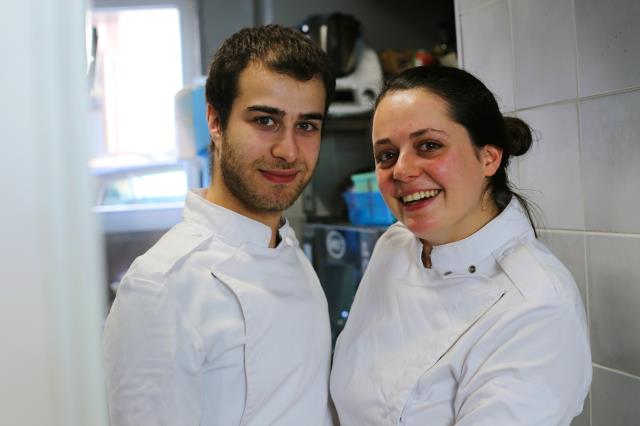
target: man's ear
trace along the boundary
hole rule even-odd
[[[497,171],[501,163],[503,151],[502,149],[493,145],[486,145],[481,148],[481,154],[480,159],[484,168],[484,176],[487,177],[493,176]]]
[[[209,103],[207,103],[207,109],[206,113],[209,132],[212,143],[217,150],[222,138],[222,130],[221,126],[220,117],[218,113],[213,106]]]

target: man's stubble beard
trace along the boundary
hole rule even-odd
[[[275,160],[271,163],[261,160],[257,160],[252,163],[247,163],[242,160],[242,155],[227,138],[223,136],[220,148],[222,150],[218,164],[220,168],[222,178],[226,186],[235,198],[239,200],[247,209],[254,211],[280,212],[291,206],[296,200],[310,181],[313,171],[308,174],[308,166],[302,163],[291,163]],[[294,184],[270,184],[264,179],[259,186],[254,186],[251,181],[251,176],[257,173],[257,168],[263,165],[270,169],[297,169],[301,175],[307,175],[306,180],[301,180]]]

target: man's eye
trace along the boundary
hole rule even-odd
[[[254,122],[255,122],[261,126],[266,127],[271,127],[275,125],[275,121],[271,117],[265,116],[261,116],[256,118],[255,117]]]
[[[298,124],[298,128],[306,132],[310,132],[318,130],[318,126],[315,124],[311,122],[303,122]]]

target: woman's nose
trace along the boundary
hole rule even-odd
[[[394,164],[393,175],[394,179],[401,181],[407,181],[413,179],[419,175],[419,168],[417,162],[417,158],[409,152],[404,152],[399,154],[398,158],[395,165]]]

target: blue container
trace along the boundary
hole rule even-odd
[[[395,222],[395,218],[386,205],[380,192],[345,192],[343,196],[347,205],[349,219],[351,223],[358,225],[389,225]]]
[[[363,173],[350,175],[353,183],[353,192],[378,192],[379,190],[378,184],[375,172],[369,172]]]

